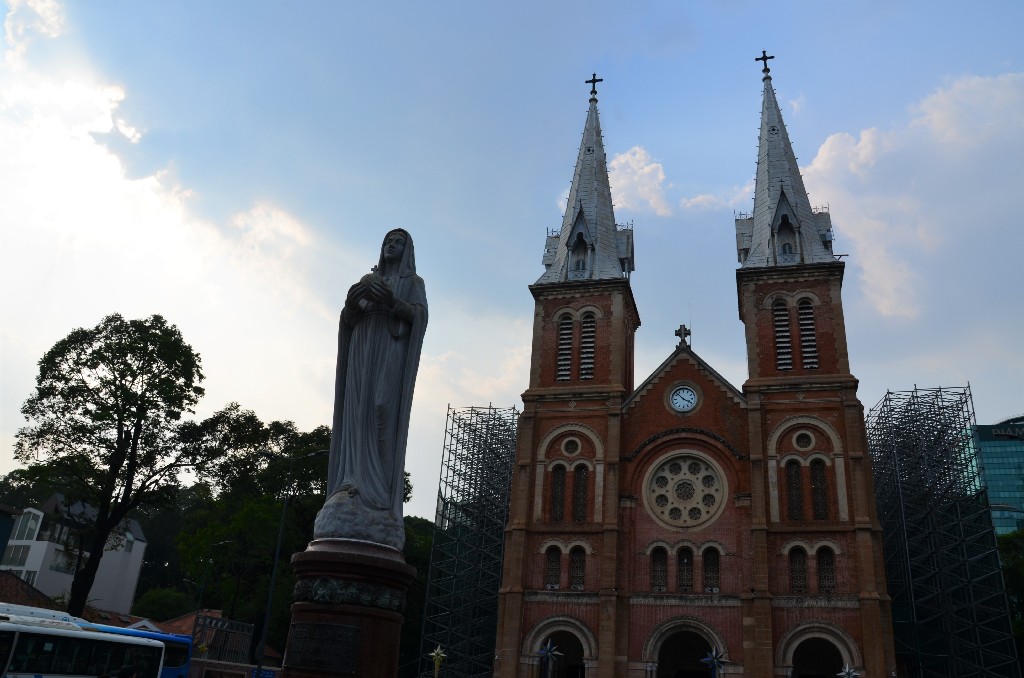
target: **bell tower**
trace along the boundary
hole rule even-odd
[[[753,665],[771,666],[772,646],[756,642],[760,630],[773,629],[778,637],[790,624],[778,595],[804,597],[802,605],[813,606],[841,593],[850,608],[832,616],[862,650],[862,666],[873,676],[883,676],[894,664],[890,603],[883,570],[881,530],[876,514],[871,466],[867,448],[863,407],[857,397],[857,380],[850,372],[841,292],[845,264],[832,254],[832,230],[829,212],[811,207],[773,88],[767,53],[762,52],[763,98],[753,214],[736,218],[739,316],[745,327],[749,376],[743,387],[748,415],[753,513],[751,531],[754,557],[748,617],[754,622],[745,628],[745,638],[756,655],[749,658]],[[800,647],[799,639],[786,645],[792,653]],[[782,664],[793,666],[793,658],[782,657]]]
[[[564,608],[566,592],[587,598],[586,611],[593,637],[560,649],[566,662],[582,670],[584,655],[592,667],[586,675],[615,675],[615,645],[618,473],[621,405],[633,389],[633,339],[640,322],[628,277],[634,269],[632,231],[615,224],[599,115],[595,74],[590,80],[589,108],[561,228],[547,235],[543,257],[544,272],[530,288],[535,304],[530,380],[519,425],[500,601],[495,676],[519,676],[523,641],[544,620]]]

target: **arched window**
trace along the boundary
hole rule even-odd
[[[803,594],[807,592],[807,553],[802,547],[794,547],[789,552],[789,565],[790,587],[792,592],[798,594]]]
[[[693,591],[693,552],[691,548],[687,547],[683,547],[678,551],[677,558],[677,588],[678,592],[689,593]]]
[[[581,321],[581,331],[579,365],[579,379],[585,380],[594,378],[595,347],[595,341],[596,319],[594,313],[588,312],[583,314]]]
[[[818,585],[819,593],[825,595],[830,595],[835,593],[836,582],[835,563],[835,556],[833,551],[828,547],[821,547],[816,551],[818,578]]]
[[[703,580],[705,592],[717,593],[720,589],[720,572],[719,570],[720,558],[719,552],[714,548],[706,548],[703,553]]]
[[[776,355],[776,365],[778,370],[789,370],[793,369],[792,354],[792,346],[790,330],[790,318],[789,309],[786,303],[781,299],[775,301],[772,308],[775,335]]]
[[[573,333],[573,321],[572,316],[568,314],[560,316],[558,328],[557,359],[557,370],[556,379],[559,381],[568,381],[571,377],[571,368]]]
[[[559,547],[553,545],[548,547],[545,553],[545,567],[544,578],[545,588],[549,590],[558,590],[560,585],[561,561],[561,551]]]
[[[813,305],[809,299],[802,299],[798,305],[798,319],[800,336],[802,368],[807,369],[817,369],[819,365]]]
[[[550,517],[552,521],[561,521],[564,517],[566,470],[564,465],[557,465],[552,470],[551,475],[550,498]]]
[[[573,488],[573,520],[576,522],[585,522],[587,515],[588,481],[589,470],[585,465],[581,464],[574,469]]]
[[[572,270],[581,272],[586,271],[587,267],[588,249],[588,245],[584,237],[582,232],[577,232],[576,237],[571,250],[572,266]]]
[[[829,502],[827,482],[826,465],[821,459],[814,459],[810,465],[810,469],[812,504],[813,516],[815,520],[829,520]]]
[[[803,505],[802,471],[800,463],[795,460],[790,460],[785,467],[786,475],[787,497],[787,504],[788,508],[787,515],[790,520],[802,520],[804,512]]]
[[[569,565],[570,589],[574,591],[584,591],[586,564],[586,552],[584,548],[580,546],[576,546],[570,550],[569,559]]]
[[[667,591],[667,553],[665,549],[661,547],[656,547],[651,554],[651,590],[655,592],[663,592]]]

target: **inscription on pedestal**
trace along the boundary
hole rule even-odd
[[[356,674],[359,649],[360,626],[333,624],[292,623],[285,662],[287,667],[316,670],[328,670],[334,674]]]

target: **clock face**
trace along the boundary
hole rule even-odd
[[[686,386],[679,386],[672,391],[669,400],[673,409],[680,412],[688,412],[694,409],[697,403],[697,394],[693,388]]]

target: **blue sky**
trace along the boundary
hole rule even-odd
[[[0,473],[14,467],[10,451],[42,352],[75,327],[95,325],[106,313],[167,316],[203,356],[207,390],[200,416],[236,400],[265,419],[291,419],[304,429],[330,421],[337,315],[348,287],[373,264],[382,234],[398,225],[411,231],[432,307],[414,406],[408,463],[417,490],[408,514],[432,516],[447,404],[517,406],[527,384],[533,301],[526,287],[540,275],[545,229],[558,228],[585,118],[590,74],[595,70],[618,223],[634,223],[637,256],[633,285],[642,321],[637,340],[638,382],[670,353],[679,323],[693,326],[693,348],[739,387],[746,377],[745,354],[735,295],[734,211],[750,211],[760,107],[760,52],[774,54],[773,81],[813,204],[830,206],[838,252],[848,254],[844,298],[852,367],[866,408],[890,390],[971,384],[979,422],[991,422],[1024,411],[1021,190],[1024,185],[1024,4],[1011,2],[558,2],[151,2],[7,0],[0,69]]]

